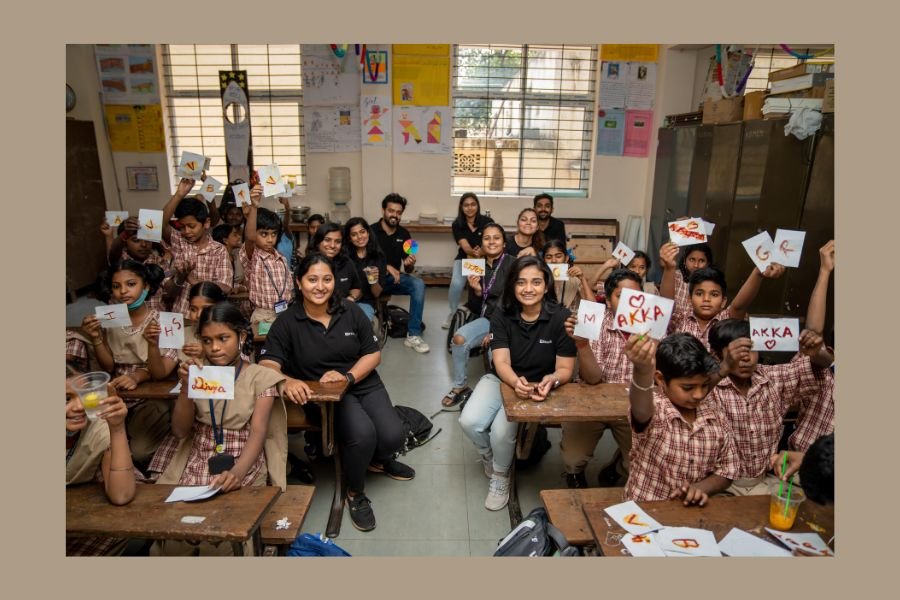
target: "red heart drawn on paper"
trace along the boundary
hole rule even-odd
[[[770,350],[777,344],[776,340],[766,340],[764,343],[765,347]]]
[[[645,301],[645,296],[641,294],[637,294],[630,296],[628,301],[630,305],[634,308],[640,308],[644,305]]]
[[[689,221],[686,226],[687,229],[691,230],[695,230],[699,227],[699,223],[696,221]]]

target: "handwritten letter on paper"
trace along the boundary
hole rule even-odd
[[[805,238],[805,232],[799,231],[781,229],[777,229],[774,242],[775,254],[774,262],[781,264],[786,267],[799,267],[800,259]]]
[[[259,173],[260,181],[263,186],[263,195],[266,197],[276,196],[285,192],[285,188],[278,165],[273,163],[273,164],[260,168]]]
[[[568,269],[569,265],[566,263],[557,263],[555,264],[548,264],[551,270],[553,277],[554,281],[568,281]]]
[[[95,306],[95,314],[100,322],[102,328],[113,328],[131,326],[131,321],[126,304],[117,304],[113,305]]]
[[[153,242],[161,242],[162,238],[163,220],[163,210],[139,209],[139,226],[136,238],[141,240],[145,240]]]
[[[478,259],[464,258],[461,263],[462,271],[462,275],[466,277],[471,275],[480,277],[485,275],[486,270],[485,259]]]
[[[773,261],[774,245],[768,232],[764,231],[742,242],[743,246],[753,262],[761,273],[765,271],[769,264]]]
[[[623,288],[619,300],[615,320],[616,327],[622,331],[638,334],[648,333],[653,339],[661,339],[665,337],[674,306],[674,300],[630,289]]]
[[[750,317],[750,323],[752,346],[752,351],[791,351],[795,352],[799,350],[799,320],[795,318],[762,318]]]
[[[179,349],[184,346],[184,319],[182,313],[164,312],[159,312],[159,325],[161,330],[159,338],[159,347]]]
[[[671,242],[679,246],[685,246],[707,242],[707,229],[702,219],[696,218],[689,219],[667,223]]]
[[[192,364],[189,368],[188,381],[188,397],[194,399],[234,399],[235,367],[205,366],[201,368]]]
[[[177,173],[179,177],[193,179],[200,179],[203,171],[209,167],[209,158],[190,152],[183,152]]]
[[[612,256],[621,262],[623,267],[628,265],[635,256],[635,252],[623,243],[619,242],[613,251]]]
[[[579,337],[589,340],[598,340],[601,334],[601,325],[605,315],[606,308],[605,304],[590,301],[582,299],[579,305],[577,317],[577,322],[574,330],[574,334]]]

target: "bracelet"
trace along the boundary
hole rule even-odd
[[[92,346],[96,346],[95,347],[103,344],[104,342],[104,340],[102,339],[98,342],[91,342]]]
[[[118,468],[110,467],[109,471],[133,471],[133,466],[130,466],[126,467]]]
[[[654,382],[648,387],[643,387],[636,382],[632,375],[631,382],[632,386],[636,389],[640,390],[641,391],[650,391],[652,390],[656,387]]]

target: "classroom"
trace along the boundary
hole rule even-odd
[[[66,48],[66,287],[66,555],[187,556],[834,556],[834,46],[789,44],[68,44]]]

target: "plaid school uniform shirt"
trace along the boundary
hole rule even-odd
[[[746,396],[742,395],[729,377],[722,379],[711,392],[710,398],[720,411],[726,415],[733,433],[740,461],[739,478],[758,478],[768,471],[770,457],[775,454],[783,431],[783,418],[798,397],[802,405],[819,394],[821,382],[815,371],[828,371],[813,367],[809,357],[798,354],[792,362],[776,365],[758,365],[751,377],[750,387]]]
[[[707,397],[697,408],[694,423],[688,423],[664,393],[656,390],[653,397],[655,408],[651,420],[641,432],[635,431],[632,414],[628,417],[632,424],[632,447],[630,459],[630,472],[625,488],[625,500],[652,501],[668,499],[673,492],[682,486],[695,483],[713,474],[732,480],[737,477],[740,461],[731,430],[726,419]]]
[[[169,270],[172,261],[167,260],[156,252],[152,252],[146,260],[141,261],[136,258],[131,256],[124,248],[121,255],[121,260],[133,260],[147,265],[154,264],[162,268],[166,276],[170,275]],[[162,284],[156,292],[146,300],[148,307],[158,311],[164,311],[165,307],[163,301],[163,295]]]
[[[797,424],[794,432],[788,440],[788,444],[791,449],[804,452],[819,438],[834,432],[834,415],[835,411],[833,394],[835,382],[834,375],[830,368],[818,368],[813,367],[812,372],[817,384],[817,389],[811,394],[801,396]]]
[[[602,372],[602,381],[608,383],[629,383],[632,377],[633,369],[633,364],[627,357],[625,353],[625,344],[630,335],[617,329],[614,324],[614,315],[608,307],[601,324],[601,337],[597,340],[591,340],[590,346],[596,361]]]
[[[230,256],[225,246],[209,238],[207,232],[207,244],[199,249],[196,244],[188,243],[181,233],[173,230],[171,234],[171,245],[173,256],[173,269],[175,264],[189,262],[194,263],[193,277],[198,281],[210,281],[229,288],[233,285],[233,267]],[[190,286],[185,282],[172,307],[172,312],[187,314],[189,303],[188,297]]]
[[[708,338],[709,333],[713,325],[718,322],[724,320],[734,318],[733,313],[730,306],[722,310],[707,323],[706,326],[702,326],[694,314],[692,306],[689,313],[675,313],[672,318],[669,325],[669,333],[689,333],[698,339],[704,346],[709,353],[711,350]]]
[[[82,340],[78,338],[71,332],[67,330],[66,335],[66,355],[74,358],[67,359],[75,368],[82,372],[88,372],[90,363],[87,344]]]
[[[269,253],[256,248],[253,252],[252,257],[248,257],[245,246],[239,249],[238,257],[245,274],[245,280],[249,289],[249,299],[253,309],[260,308],[268,310],[274,310],[274,305],[280,301],[288,302],[292,298],[293,289],[288,261],[278,252]]]
[[[690,291],[688,282],[686,282],[680,269],[676,268],[674,278],[675,289],[673,315],[685,315],[693,313],[693,307],[690,298]]]

